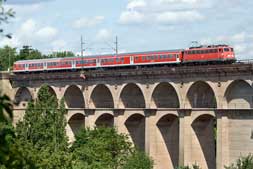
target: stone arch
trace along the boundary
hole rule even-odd
[[[158,121],[156,125],[159,130],[159,135],[157,138],[157,144],[160,144],[156,147],[159,147],[159,157],[163,159],[161,162],[163,163],[160,165],[165,167],[163,168],[175,168],[178,166],[179,160],[179,118],[175,115],[171,114],[167,114],[167,115],[162,116]]]
[[[187,98],[192,108],[216,108],[217,106],[217,102],[215,96],[215,94],[213,90],[208,83],[202,81],[198,81],[194,83],[193,83],[189,89],[187,93]]]
[[[67,108],[84,108],[85,106],[84,96],[83,95],[80,89],[80,88],[75,85],[70,85],[72,86],[69,86],[66,90],[64,94],[64,98],[67,106],[69,107]]]
[[[144,151],[145,149],[145,117],[143,115],[139,114],[136,113],[128,117],[129,118],[125,121],[125,125],[127,129],[131,139],[135,147],[139,148],[139,149]]]
[[[103,113],[105,114],[100,115],[95,122],[95,125],[99,127],[99,126],[106,127],[113,127],[114,125],[114,119],[113,115],[108,113]]]
[[[57,95],[55,91],[52,86],[45,84],[43,85],[46,85],[48,88],[48,92],[53,95],[57,98]],[[37,97],[38,95],[38,94],[40,91],[42,86],[41,86],[37,93]]]
[[[73,135],[75,135],[81,130],[79,129],[85,128],[85,118],[84,114],[80,113],[77,113],[73,115],[73,117],[72,115],[68,121],[68,123],[72,132]]]
[[[228,108],[237,108],[235,109],[242,108],[252,108],[253,106],[253,89],[246,81],[242,80],[235,80],[228,86],[225,93],[225,97],[227,102]]]
[[[193,121],[191,126],[192,126],[193,131],[192,144],[192,161],[196,161],[196,162],[201,168],[216,169],[216,149],[215,136],[215,132],[214,128],[216,124],[215,117],[209,114],[202,114]]]
[[[120,106],[124,108],[145,108],[145,99],[142,91],[140,87],[137,85],[133,83],[129,83],[123,88],[120,94]]]
[[[111,92],[107,86],[103,84],[98,84],[93,90],[90,99],[91,107],[94,108],[114,108],[114,104],[113,97]]]
[[[22,87],[18,89],[15,95],[14,102],[16,105],[20,105],[21,102],[22,104],[22,106],[25,107],[27,106],[27,102],[31,101],[33,99],[31,93],[28,88],[24,87]]]
[[[179,108],[179,99],[175,89],[172,85],[166,82],[161,82],[163,83],[158,84],[153,91],[152,96],[151,103],[151,107],[162,108]]]

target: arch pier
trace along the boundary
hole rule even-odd
[[[9,75],[12,87],[11,97],[15,102],[14,110],[15,122],[22,118],[28,102],[36,99],[41,85],[46,83],[50,86],[50,90],[58,99],[64,98],[66,108],[68,112],[66,129],[70,142],[74,141],[74,136],[81,128],[101,126],[110,127],[114,126],[121,133],[127,134],[133,145],[144,151],[151,156],[155,164],[155,169],[173,169],[180,165],[198,164],[203,169],[223,169],[223,165],[228,165],[235,161],[240,155],[246,155],[253,152],[253,77],[253,64],[234,64],[230,65],[218,65],[184,66],[166,67],[112,70],[90,70],[85,72],[86,80],[80,78],[80,72],[76,71],[68,72],[42,72],[38,74],[23,74]]]

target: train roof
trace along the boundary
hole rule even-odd
[[[91,55],[83,56],[85,58],[94,58],[110,56],[120,56],[124,55],[139,54],[150,54],[160,52],[179,52],[183,50],[184,49],[174,49],[172,50],[162,50],[152,51],[138,52],[122,53],[117,54],[119,55],[113,54],[107,54],[95,55]],[[64,59],[80,58],[82,56],[76,56],[74,57],[67,57],[61,58],[63,57],[55,58],[51,58],[39,59],[23,60],[16,61],[15,63],[32,62],[43,61],[41,60],[46,61],[58,61]]]

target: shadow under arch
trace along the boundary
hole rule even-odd
[[[123,108],[145,108],[145,99],[142,91],[139,87],[139,86],[133,83],[130,83],[125,86],[124,87],[121,92],[120,95],[121,104],[125,107]]]
[[[70,125],[71,130],[75,136],[80,130],[81,129],[85,128],[85,116],[81,113],[77,113],[72,116],[71,117],[68,121],[69,127]]]
[[[139,114],[133,114],[126,120],[125,125],[132,140],[135,147],[137,147],[139,149],[144,151],[145,149],[145,117],[143,115]]]
[[[165,152],[159,152],[163,154],[164,154],[163,160],[164,159],[166,159],[166,162],[163,164],[167,165],[163,167],[168,168],[175,168],[178,166],[179,162],[179,118],[175,115],[171,114],[167,114],[160,118],[156,125],[157,125],[158,128],[162,137],[162,138],[161,142],[160,140],[158,141],[163,143],[162,144],[158,146],[162,146],[164,148],[161,150]]]
[[[18,106],[19,106],[20,103],[23,102],[22,106],[24,107],[27,106],[27,102],[32,101],[33,98],[32,97],[31,93],[28,88],[24,87],[22,87],[18,89],[15,95],[14,100],[14,104]]]
[[[111,91],[109,89],[106,85],[102,84],[98,84],[93,90],[91,96],[90,100],[91,100],[93,108],[114,108],[114,103]]]
[[[114,125],[114,119],[113,115],[112,115],[108,113],[103,113],[105,114],[100,115],[97,119],[95,123],[96,126],[99,127],[113,127]]]
[[[64,94],[64,98],[66,103],[69,109],[70,108],[84,108],[85,106],[85,104],[84,97],[80,89],[80,88],[75,85],[70,85],[72,86],[69,86],[66,90]]]
[[[201,165],[200,168],[216,169],[216,141],[215,143],[216,136],[216,132],[214,128],[216,127],[216,118],[211,115],[207,114],[203,114],[198,117],[193,121],[191,125],[195,135],[195,140],[191,140],[194,142],[191,144],[195,145],[193,149],[194,156],[198,157],[198,159],[193,159],[198,162],[197,163]]]
[[[187,93],[187,97],[189,101],[192,108],[217,108],[217,103],[213,89],[211,88],[209,84],[203,81],[198,81],[194,83],[193,83],[189,89]]]
[[[253,106],[253,89],[246,81],[242,80],[235,80],[228,86],[225,92],[225,97],[227,102],[228,108],[252,108]]]
[[[170,84],[166,82],[162,82],[157,85],[153,91],[152,95],[152,99],[151,103],[153,106],[154,104],[156,108],[179,108],[179,100],[178,95],[174,87]]]

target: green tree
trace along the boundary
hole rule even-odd
[[[33,49],[29,46],[23,46],[22,50],[21,48],[19,54],[17,57],[18,57],[18,60],[23,60],[38,59],[42,59],[43,57],[42,53],[38,50],[37,49]]]
[[[106,128],[100,127],[92,130],[90,129],[84,129],[79,132],[76,137],[76,141],[73,144],[71,148],[73,155],[74,164],[73,167],[75,169],[83,168],[92,169],[96,168],[97,169],[118,169],[123,168],[125,169],[133,167],[140,169],[144,168],[147,169],[152,168],[152,163],[150,159],[144,154],[136,151],[128,140],[128,136],[123,134],[118,134],[115,128]]]
[[[61,52],[54,52],[48,55],[48,57],[52,58],[59,57],[61,58],[66,57],[72,57],[76,55],[72,52],[70,51],[63,51]]]
[[[0,92],[0,122],[7,123],[11,121],[13,116],[12,111],[12,105],[10,100],[8,96],[6,95],[2,95]]]
[[[7,10],[3,7],[3,3],[7,0],[0,0],[0,26],[1,24],[0,30],[0,34],[8,38],[11,38],[11,34],[8,34],[4,33],[4,29],[2,27],[3,24],[8,23],[9,19],[14,17],[15,13],[12,9],[7,9]]]
[[[17,56],[16,52],[16,48],[8,47],[10,46],[6,46],[2,48],[0,48],[0,70],[6,70],[12,66],[14,61],[16,61],[16,56]]]
[[[135,151],[135,152],[131,154],[128,158],[126,162],[126,164],[124,164],[123,169],[152,169],[153,167],[153,161],[151,160],[150,159],[144,152],[139,151]]]
[[[58,169],[70,168],[71,164],[71,154],[68,153],[68,148],[67,137],[65,132],[66,122],[65,118],[66,112],[63,101],[62,99],[58,107],[58,101],[54,95],[49,92],[49,86],[43,85],[40,90],[38,94],[38,99],[34,102],[30,102],[24,116],[23,120],[18,123],[16,129],[17,133],[17,137],[22,145],[26,148],[27,154],[28,157],[33,160],[37,168]]]
[[[248,154],[250,155],[244,157],[240,157],[236,162],[235,164],[231,164],[230,166],[225,166],[225,169],[253,169],[253,156],[252,154]]]

